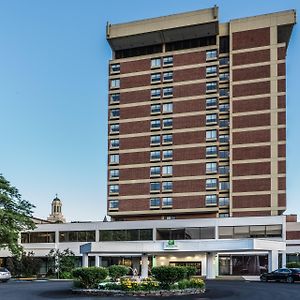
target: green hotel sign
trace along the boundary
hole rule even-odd
[[[164,243],[164,250],[174,250],[179,249],[178,244],[174,241],[176,240],[168,240],[168,241]]]

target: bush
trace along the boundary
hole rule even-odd
[[[189,281],[188,279],[184,279],[178,282],[178,289],[187,289],[189,286]]]
[[[165,289],[170,289],[171,285],[172,285],[176,282],[183,280],[186,275],[186,271],[185,268],[181,267],[171,266],[160,266],[158,267],[153,267],[152,270],[152,274],[159,282],[161,287]]]
[[[286,267],[289,268],[300,268],[300,262],[290,262],[286,264]]]
[[[115,281],[123,276],[127,275],[129,271],[129,268],[125,266],[119,265],[113,265],[109,267],[108,266],[108,270],[109,276],[113,279],[111,280]]]
[[[205,285],[204,281],[201,279],[194,278],[189,280],[187,279],[185,279],[178,282],[178,289],[189,289],[187,288],[199,289],[203,288]]]
[[[140,283],[140,289],[143,290],[149,291],[158,289],[159,287],[159,283],[152,278],[150,277],[146,278],[144,278]]]
[[[108,276],[108,272],[106,268],[98,267],[81,267],[83,268],[78,268],[74,270],[73,270],[72,274],[74,278],[78,279],[83,287],[87,289],[92,288],[97,288],[98,284],[102,281]]]
[[[61,272],[59,276],[60,276],[61,279],[72,279],[73,277],[71,272],[68,272],[64,271],[66,272]]]
[[[186,278],[189,279],[193,276],[196,275],[197,270],[195,269],[197,268],[192,267],[188,266],[190,267],[184,267],[186,272]]]

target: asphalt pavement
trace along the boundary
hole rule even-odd
[[[286,300],[284,299],[300,300],[300,283],[289,284],[285,283],[267,283],[243,281],[229,281],[214,280],[210,281],[207,281],[207,292],[203,295],[184,297],[186,296],[172,297],[173,298],[185,300],[195,299],[204,300],[214,299],[235,300],[239,299],[246,300]],[[58,282],[52,281],[36,282],[23,282],[11,281],[7,283],[0,283],[0,300],[45,300],[49,299],[62,300],[74,299],[75,300],[95,300],[99,299],[116,300],[131,300],[146,299],[146,298],[128,297],[87,297],[72,294],[71,292],[72,282]],[[162,299],[160,298],[147,298],[148,299]]]

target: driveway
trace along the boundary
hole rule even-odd
[[[184,300],[193,299],[205,300],[214,299],[235,300],[239,299],[244,300],[267,300],[300,299],[300,284],[298,283],[293,284],[279,283],[268,283],[241,281],[219,281],[207,281],[207,294],[199,296],[177,297],[172,297],[173,300],[175,298]],[[87,300],[95,300],[99,299],[116,300],[120,299],[125,300],[133,299],[137,300],[138,298],[123,297],[119,298],[115,297],[86,297],[74,295],[69,291],[73,283],[67,282],[20,282],[12,281],[8,283],[0,283],[0,298],[10,300],[40,300],[53,299],[60,300],[64,299]],[[153,298],[157,300],[162,298]]]

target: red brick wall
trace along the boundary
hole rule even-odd
[[[122,89],[129,88],[139,87],[144,86],[148,86],[151,84],[150,81],[150,74],[146,74],[148,75],[140,75],[136,76],[122,77],[120,81],[120,86]]]
[[[142,168],[135,168],[121,169],[120,172],[120,180],[134,180],[145,179],[149,179],[150,177],[150,168],[148,167],[144,167]]]
[[[120,190],[119,195],[121,196],[140,195],[149,194],[150,190],[150,186],[149,183],[136,183],[134,184],[120,184],[119,187]]]
[[[147,121],[139,121],[134,122],[122,123],[120,125],[120,134],[132,134],[136,133],[149,132],[150,128],[150,122],[149,120]]]
[[[238,128],[254,127],[259,126],[269,126],[270,124],[270,114],[268,113],[264,114],[261,114],[245,116],[234,116],[233,119],[233,126],[235,129]]]
[[[284,47],[279,48],[277,50],[278,60],[284,60],[286,56],[286,48]]]
[[[206,150],[205,147],[195,147],[191,148],[186,148],[178,149],[174,149],[173,152],[174,161],[181,160],[187,160],[204,159],[206,154]]]
[[[190,128],[201,127],[205,126],[205,115],[204,115],[197,116],[179,117],[173,118],[173,128],[176,129]]]
[[[262,191],[266,191],[270,190],[271,186],[271,181],[269,178],[266,178],[262,179],[246,179],[240,180],[242,179],[234,180],[233,181],[233,192],[243,192]]]
[[[120,66],[121,74],[128,73],[136,72],[145,71],[150,69],[150,59],[140,59],[142,60],[137,60],[120,63]]]
[[[243,212],[233,212],[233,217],[243,217],[264,216],[270,216],[271,214],[271,212],[266,210],[267,211],[259,211]]]
[[[249,96],[253,95],[266,94],[270,93],[270,81],[265,81],[267,82],[259,82],[255,83],[243,84],[233,86],[233,96],[236,97]]]
[[[270,130],[266,129],[268,130],[247,131],[243,132],[234,132],[233,135],[233,143],[236,144],[258,143],[261,142],[270,142]]]
[[[205,92],[206,88],[204,83],[199,83],[201,84],[193,84],[178,86],[174,87],[174,97],[185,97],[199,95],[203,95]]]
[[[120,150],[130,149],[139,148],[145,148],[149,147],[150,143],[150,137],[148,136],[144,136],[140,137],[120,138]]]
[[[148,90],[143,90],[137,91],[125,92],[121,93],[120,98],[120,103],[124,104],[141,102],[150,100],[150,89]]]
[[[173,57],[173,63],[175,67],[178,66],[196,64],[205,63],[206,59],[206,52],[204,51],[199,52],[198,50],[198,52],[194,52],[181,54],[175,55]]]
[[[233,103],[233,112],[246,112],[260,110],[265,110],[270,109],[270,98],[268,97],[264,98],[255,98],[247,100],[234,100]]]
[[[248,68],[239,69],[233,70],[233,79],[234,81],[253,80],[251,79],[265,78],[270,77],[270,66],[268,65],[264,65],[266,66],[260,66]]]
[[[196,164],[177,165],[174,165],[173,168],[173,175],[174,177],[187,176],[196,176],[205,175],[205,163],[198,163]]]
[[[286,239],[289,240],[299,240],[300,238],[300,231],[287,231],[286,235]]]
[[[141,164],[143,164],[144,163],[150,159],[150,152],[135,152],[133,153],[121,153],[120,156],[120,165]]]
[[[271,170],[271,167],[270,162],[262,162],[260,163],[252,163],[238,164],[234,164],[233,167],[233,176],[238,176],[255,175],[266,174],[270,174]]]
[[[243,49],[247,48],[251,48],[270,45],[270,29],[271,28],[267,27],[266,28],[262,28],[253,30],[250,30],[238,32],[233,33],[232,37],[233,39],[233,50]]]
[[[267,195],[258,195],[238,196],[233,196],[233,208],[242,208],[261,207],[270,207],[271,203],[271,195],[269,194]]]
[[[186,197],[174,197],[173,200],[173,208],[176,209],[194,208],[205,207],[205,200],[204,196],[188,196]]]
[[[205,140],[205,131],[194,131],[196,132],[191,132],[177,133],[173,134],[173,144],[176,145],[182,145],[199,143],[203,143]]]
[[[125,107],[121,107],[120,110],[120,115],[121,119],[137,118],[148,117],[149,117],[150,113],[150,105],[141,105],[143,106]]]
[[[255,147],[247,147],[247,149],[243,148],[234,148],[233,151],[233,159],[236,160],[258,159],[261,158],[270,158],[271,153],[270,150],[270,146],[259,146]]]
[[[173,105],[173,109],[174,113],[181,113],[188,112],[201,111],[205,110],[206,106],[206,104],[205,99],[198,99],[196,100],[188,100],[176,102]]]
[[[256,63],[270,61],[270,51],[268,48],[267,50],[263,50],[240,53],[233,54],[233,65],[242,65]]]
[[[206,72],[204,67],[200,68],[195,68],[179,70],[174,71],[173,77],[174,82],[179,82],[191,80],[195,80],[204,79],[206,76]]]

